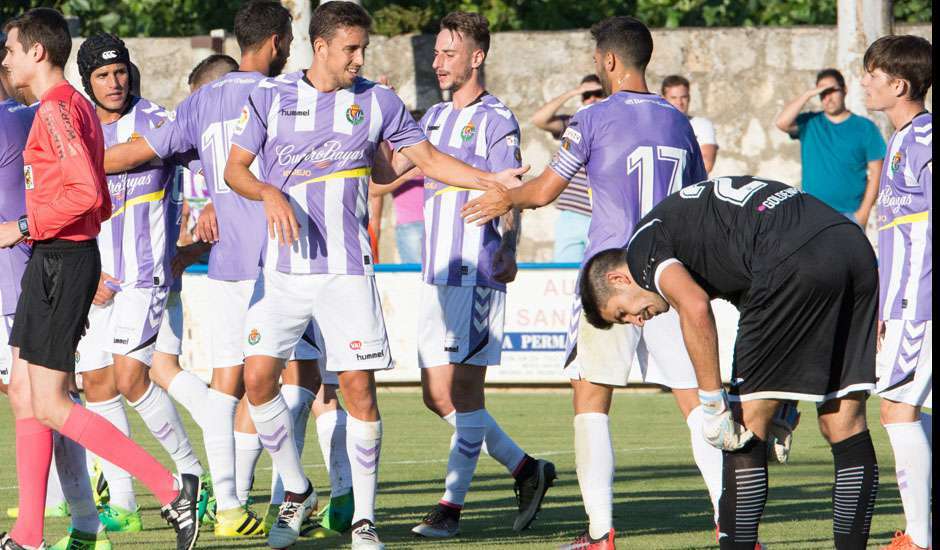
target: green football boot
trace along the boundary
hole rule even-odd
[[[340,533],[344,533],[350,529],[354,511],[354,503],[352,491],[337,497],[332,497],[328,503],[317,515],[321,526],[326,529]]]
[[[135,511],[126,510],[110,504],[105,504],[99,514],[99,519],[107,531],[112,532],[138,532],[142,531],[142,523],[139,505]]]
[[[105,477],[104,476],[97,459],[94,462],[94,467],[90,482],[96,507],[100,509],[109,502],[110,498],[109,486]]]
[[[86,533],[69,528],[68,534],[49,548],[49,550],[112,550],[112,544],[104,531],[96,534]]]
[[[197,506],[197,516],[198,520],[202,525],[211,522],[205,518],[211,512],[210,519],[214,519],[215,507],[215,499],[210,474],[207,472],[201,476],[201,489]]]

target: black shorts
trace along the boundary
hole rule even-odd
[[[785,399],[821,402],[857,391],[872,391],[875,381],[875,340],[878,297],[878,274],[874,251],[860,228],[852,223],[826,228],[774,268],[754,277],[751,288],[739,303],[740,317],[732,373],[732,393],[742,400],[759,399]]]
[[[32,255],[23,276],[21,294],[18,302],[9,344],[18,347],[20,357],[29,363],[64,372],[74,372],[76,347],[84,331],[87,317],[98,283],[101,271],[100,254],[95,240],[76,242],[56,239],[34,243]]]

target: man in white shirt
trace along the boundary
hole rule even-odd
[[[687,78],[680,75],[670,75],[664,79],[661,88],[661,96],[688,117],[700,147],[706,171],[710,173],[714,165],[717,155],[718,146],[714,126],[709,119],[699,116],[689,116],[688,112],[690,101],[690,84]]]

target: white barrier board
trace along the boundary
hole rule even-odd
[[[521,269],[515,282],[509,285],[506,304],[506,321],[501,365],[489,368],[487,381],[502,383],[534,384],[567,382],[562,373],[566,338],[577,273],[576,269]],[[424,284],[417,272],[382,272],[376,273],[395,369],[376,373],[379,382],[419,382],[420,376],[417,361],[417,344],[418,300],[420,285]],[[206,275],[188,273],[184,276],[183,293],[185,321],[182,364],[204,378],[208,379],[205,327],[200,324],[206,311],[213,306],[205,297]],[[727,302],[715,300],[713,306],[718,326],[722,377],[727,382],[730,378],[732,353],[738,318],[737,310]],[[639,381],[639,369],[635,369],[630,380]]]

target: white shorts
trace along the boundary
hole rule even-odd
[[[587,380],[594,383],[622,387],[627,385],[635,358],[639,364],[643,381],[668,387],[672,389],[688,389],[697,388],[697,379],[683,340],[678,315],[673,309],[650,320],[641,328],[631,325],[616,324],[608,330],[597,329],[587,321],[580,307],[580,297],[576,297],[577,303],[569,336],[569,341],[565,373],[572,380]]]
[[[166,354],[178,356],[182,354],[183,316],[183,310],[180,291],[171,291],[168,297],[165,312],[163,316],[163,320],[159,329],[155,346],[155,351]]]
[[[882,398],[901,403],[932,408],[932,321],[919,321],[887,320],[885,324],[885,335],[880,352],[877,357],[877,383],[875,391]]]
[[[8,343],[13,324],[14,314],[0,315],[0,381],[8,385],[10,381],[10,377],[12,369],[12,363],[13,359],[12,348]]]
[[[505,311],[505,292],[485,287],[475,286],[458,287],[423,283],[421,287],[418,334],[418,351],[419,367],[426,368],[450,364],[459,364],[485,366],[499,364],[501,359]]]
[[[287,359],[312,320],[321,332],[327,370],[334,372],[354,370],[378,370],[392,368],[388,342],[380,300],[374,277],[362,275],[310,274],[288,274],[266,269],[257,281],[248,314],[243,337],[245,356],[259,355]]]
[[[209,279],[208,289],[210,309],[207,316],[210,368],[225,368],[242,365],[244,361],[243,338],[246,319],[256,281],[252,280],[236,281],[228,281]],[[322,354],[312,342],[316,338],[305,338],[297,342],[296,350],[292,349],[291,360],[311,360],[320,359]],[[306,334],[315,334],[316,328],[312,326],[307,329]]]
[[[104,306],[91,306],[88,317],[89,326],[78,345],[76,355],[76,374],[100,369],[113,364],[113,355],[120,355],[129,357],[139,361],[149,367],[152,363],[158,333],[162,326],[169,292],[166,287],[143,288],[130,287],[116,293],[113,300]]]

